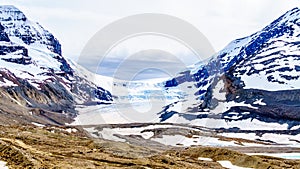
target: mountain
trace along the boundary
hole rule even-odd
[[[0,116],[2,123],[27,123],[36,122],[44,124],[61,124],[70,123],[77,114],[75,108],[77,104],[95,104],[104,102],[108,103],[112,101],[112,97],[110,93],[101,87],[94,84],[85,74],[81,73],[76,65],[67,60],[62,56],[61,49],[61,45],[54,35],[45,29],[38,23],[30,21],[20,10],[13,6],[0,6],[0,98]]]
[[[228,122],[233,121],[242,121],[248,119],[255,119],[269,123],[273,122],[281,124],[287,123],[289,128],[299,125],[300,115],[300,78],[300,12],[300,8],[294,8],[277,19],[260,31],[247,37],[235,40],[207,61],[195,64],[192,69],[182,72],[176,77],[170,80],[165,83],[166,90],[175,89],[182,90],[189,94],[188,96],[169,105],[161,112],[161,121],[168,121],[174,116],[183,118],[185,120],[192,120],[204,118],[209,118],[222,119]],[[183,105],[180,110],[175,108],[179,104]]]
[[[294,8],[283,15],[261,30],[249,36],[233,41],[223,49],[207,60],[198,63],[181,72],[175,77],[169,80],[161,82],[153,80],[146,82],[115,83],[110,91],[115,95],[115,104],[107,105],[98,105],[94,107],[80,107],[78,116],[73,124],[80,125],[94,137],[140,145],[155,145],[154,147],[165,145],[178,147],[198,146],[196,145],[207,146],[235,147],[240,150],[243,146],[250,151],[252,147],[262,147],[264,152],[266,147],[271,150],[278,150],[283,147],[291,147],[295,149],[299,147],[300,141],[300,52],[300,8]]]
[[[0,118],[1,124],[22,124],[26,123],[63,125],[71,123],[81,125],[117,124],[108,127],[104,126],[85,128],[91,135],[107,139],[112,138],[118,141],[134,142],[140,144],[144,143],[139,140],[142,136],[148,143],[157,145],[157,142],[170,145],[232,145],[231,140],[238,141],[238,144],[261,144],[265,145],[274,144],[299,144],[300,122],[300,85],[299,81],[300,71],[299,54],[300,42],[300,10],[296,8],[291,10],[260,31],[247,37],[235,40],[219,52],[206,61],[200,62],[181,72],[175,78],[165,81],[158,79],[152,79],[146,82],[128,82],[96,75],[62,56],[60,43],[52,34],[37,23],[31,21],[19,10],[12,6],[0,6]],[[203,142],[202,138],[213,138],[211,142]],[[241,133],[241,138],[236,139],[234,133]],[[105,131],[117,131],[116,135],[112,133]],[[192,135],[196,137],[186,137]]]
[[[299,168],[299,161],[295,160],[299,156],[300,134],[300,60],[300,9],[295,8],[285,14],[260,31],[247,37],[235,40],[222,50],[206,61],[198,63],[181,72],[174,79],[151,79],[147,81],[124,81],[95,74],[63,56],[60,43],[53,35],[39,24],[31,21],[15,6],[0,6],[0,158],[0,168],[49,168],[66,166],[78,168],[120,167],[125,168],[199,168],[240,168],[244,167],[257,168]],[[254,153],[255,155],[243,154]]]
[[[300,94],[299,96],[300,88],[300,63],[299,59],[300,53],[300,9],[294,8],[283,15],[261,30],[247,37],[235,40],[228,45],[209,59],[191,66],[188,70],[181,72],[175,77],[164,82],[160,82],[153,79],[147,82],[123,82],[115,80],[118,83],[112,84],[106,88],[116,96],[113,105],[98,106],[94,107],[81,107],[80,112],[85,115],[78,117],[82,124],[127,123],[141,123],[152,122],[181,123],[204,126],[212,128],[238,128],[243,129],[243,124],[257,128],[264,126],[262,129],[271,129],[275,127],[282,129],[297,129],[300,124]],[[98,78],[96,83],[100,85],[102,77]],[[93,121],[89,117],[94,116]]]

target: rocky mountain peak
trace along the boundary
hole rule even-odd
[[[25,15],[24,15],[22,11],[19,10],[19,9],[12,5],[2,5],[4,6],[0,6],[0,21],[26,21],[27,19]]]
[[[241,120],[246,119],[250,116],[235,116],[227,114],[250,112],[251,118],[257,118],[263,121],[270,122],[269,118],[284,118],[290,127],[294,125],[288,120],[299,120],[299,99],[297,96],[300,86],[299,79],[300,81],[300,51],[300,8],[294,8],[281,16],[263,29],[249,36],[232,41],[232,42],[206,62],[196,64],[192,70],[183,72],[176,77],[166,82],[165,88],[173,88],[178,86],[184,89],[189,84],[189,88],[185,90],[194,95],[189,94],[190,98],[186,98],[167,107],[167,111],[163,111],[162,115],[177,114],[172,107],[181,103],[188,105],[186,110],[180,110],[177,112],[190,112],[183,115],[189,118],[191,113],[195,119],[203,117],[203,114],[209,115],[216,114],[224,116],[225,119],[236,120]],[[195,91],[191,92],[192,88]]]
[[[61,55],[61,45],[57,39],[48,31],[43,28],[39,23],[33,22],[27,19],[25,15],[17,8],[13,6],[0,6],[0,21],[5,30],[4,30],[10,39],[12,38],[16,38],[22,40],[20,41],[14,41],[19,44],[17,45],[23,45],[21,46],[27,45],[43,47],[48,50],[49,50],[54,53]]]
[[[76,115],[75,104],[96,104],[104,100],[108,102],[112,101],[110,93],[96,85],[88,79],[80,76],[76,66],[71,67],[69,62],[61,54],[61,45],[57,39],[47,30],[42,27],[39,23],[30,21],[19,9],[13,6],[0,6],[0,99],[0,112],[6,112],[6,115],[0,115],[0,117],[7,119],[13,118],[15,121],[23,123],[35,122],[51,124],[59,124],[70,123]],[[22,118],[14,118],[17,114],[22,114]]]
[[[295,24],[299,24],[300,22],[300,9],[296,7],[296,8],[291,9],[293,10],[288,11],[280,17],[271,23],[268,27],[272,27],[284,24],[289,25],[292,23]]]

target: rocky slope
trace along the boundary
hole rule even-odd
[[[112,98],[111,94],[102,88],[97,86],[83,75],[78,72],[75,66],[70,66],[70,64],[61,54],[61,45],[57,39],[48,31],[43,28],[40,24],[30,21],[20,10],[13,6],[0,6],[0,88],[1,92],[0,95],[1,99],[0,104],[0,118],[2,123],[26,123],[35,122],[53,124],[61,124],[70,123],[76,115],[75,104],[87,104],[105,102],[110,102]]]
[[[299,168],[300,162],[296,160],[291,160],[262,156],[252,156],[228,149],[220,148],[202,147],[181,149],[179,148],[166,151],[159,150],[154,150],[146,145],[142,147],[121,143],[103,140],[91,139],[79,128],[45,127],[23,126],[0,126],[1,131],[0,136],[0,154],[1,160],[6,161],[9,168],[175,168],[188,168],[186,169],[195,168],[199,169],[204,168],[223,168],[218,161],[226,160],[237,166],[256,168],[260,169],[269,168],[279,169],[280,168]]]
[[[300,116],[299,107],[300,99],[299,95],[300,83],[299,79],[300,75],[299,63],[300,49],[300,8],[294,8],[277,19],[260,31],[247,37],[235,40],[217,54],[207,61],[196,64],[193,69],[180,73],[177,77],[166,82],[165,86],[168,90],[176,88],[189,94],[188,96],[169,105],[161,112],[162,122],[174,116],[180,116],[185,119],[210,118],[217,118],[229,121],[241,121],[247,119],[257,119],[268,123],[273,122],[281,124],[287,123],[289,129],[299,124]],[[187,105],[180,109],[175,108],[177,104]]]

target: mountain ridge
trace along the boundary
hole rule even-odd
[[[38,23],[30,21],[19,9],[10,5],[8,6],[0,6],[0,74],[1,98],[0,110],[10,113],[0,117],[6,119],[8,123],[28,123],[35,122],[43,124],[56,124],[63,125],[66,123],[71,123],[77,114],[76,108],[76,104],[91,104],[92,101],[95,104],[103,102],[112,102],[112,97],[110,93],[79,74],[75,67],[71,67],[68,61],[61,55],[61,45],[57,39],[47,30],[46,30]],[[10,110],[9,107],[16,107]],[[10,118],[16,121],[9,120]]]
[[[291,90],[295,92],[299,89],[299,62],[298,58],[300,55],[299,51],[300,29],[300,12],[299,8],[294,8],[283,15],[261,30],[247,37],[238,39],[233,41],[226,47],[215,55],[206,63],[195,65],[195,69],[179,73],[179,76],[170,80],[165,83],[165,88],[179,88],[186,83],[193,83],[195,96],[190,104],[187,101],[179,101],[177,104],[189,104],[190,105],[189,109],[194,109],[196,119],[198,114],[201,118],[203,113],[208,115],[219,107],[217,114],[236,112],[245,112],[252,111],[261,116],[276,118],[282,118],[294,120],[299,120],[297,106],[300,100],[296,96]],[[169,111],[164,110],[161,114],[169,114],[169,116],[179,113],[169,108]],[[225,93],[225,97],[223,97],[221,102],[214,96],[219,93]],[[280,99],[275,92],[283,94],[285,99]],[[237,120],[235,116],[230,116],[229,120]],[[216,87],[218,83],[223,83],[220,89]],[[176,103],[172,104],[167,107],[175,107]],[[242,106],[236,106],[241,103],[245,104]],[[184,91],[190,90],[182,87]],[[222,103],[226,104],[220,107],[220,103]],[[227,105],[230,101],[233,105]],[[193,103],[199,105],[193,107]],[[269,106],[275,109],[265,108]],[[248,115],[242,117],[252,117]],[[282,113],[282,111],[287,112],[291,113]],[[187,110],[178,110],[184,112]],[[283,90],[287,92],[279,92]],[[228,108],[226,107],[232,107],[233,109]]]

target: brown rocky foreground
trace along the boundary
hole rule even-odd
[[[61,127],[38,127],[29,125],[27,126],[0,126],[0,160],[6,161],[9,168],[100,168],[176,168],[213,168],[217,169],[223,167],[215,161],[222,160],[229,160],[235,165],[239,166],[265,169],[289,168],[300,168],[300,160],[288,160],[277,158],[261,156],[251,156],[240,153],[240,152],[227,149],[207,147],[175,148],[168,150],[158,150],[151,148],[130,145],[131,144],[89,138],[82,129],[78,128],[71,131]],[[213,159],[213,161],[206,161],[198,160],[198,157],[205,157]]]

